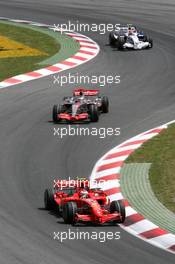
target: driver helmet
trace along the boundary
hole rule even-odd
[[[136,31],[134,27],[129,26],[128,29],[128,35],[131,35],[135,33]]]
[[[79,94],[81,96],[79,97],[84,97],[84,94],[81,90]]]
[[[88,198],[88,191],[85,189],[84,189],[80,191],[80,197],[83,198]]]
[[[84,98],[84,94],[81,90],[79,94],[79,99],[82,100],[84,100],[85,96]]]
[[[133,32],[131,28],[128,29],[128,34],[129,36],[133,34]]]

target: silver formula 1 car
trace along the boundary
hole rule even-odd
[[[83,88],[76,88],[73,92],[73,96],[65,97],[64,96],[63,103],[58,105],[54,105],[52,113],[52,118],[54,122],[59,122],[63,121],[72,122],[85,121],[98,122],[100,113],[108,113],[109,109],[109,104],[108,97],[106,96],[100,96],[99,94],[99,90],[87,90]]]

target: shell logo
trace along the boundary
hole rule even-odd
[[[13,40],[9,38],[4,36],[0,36],[0,58],[7,58],[22,57],[39,56],[48,56],[48,54],[37,49],[33,48],[30,47],[19,42]]]

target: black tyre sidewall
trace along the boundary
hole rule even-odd
[[[44,199],[45,209],[50,210],[54,209],[55,205],[54,196],[53,198],[53,193],[52,189],[48,188],[50,189],[46,189],[44,193]]]
[[[153,41],[150,37],[148,41],[151,45],[150,49],[151,48],[153,48]]]
[[[98,106],[97,108],[97,106],[92,104],[93,105],[89,105],[89,113],[90,121],[93,122],[98,122],[99,118]]]
[[[75,215],[77,212],[77,204],[74,202],[67,202],[63,207],[63,218],[65,223],[68,224],[74,224],[75,220]]]
[[[110,205],[110,213],[113,213],[117,211],[117,212],[121,214],[122,218],[122,219],[116,222],[121,223],[123,223],[125,220],[126,215],[125,208],[125,207],[122,200],[117,200],[119,201],[112,201]]]
[[[102,112],[104,113],[108,113],[109,111],[109,101],[107,96],[103,96],[102,99],[102,105],[101,109],[102,107]]]
[[[121,36],[118,40],[118,50],[123,50],[123,46],[125,42],[125,40],[123,39],[121,39]]]
[[[114,36],[114,32],[111,32],[109,35],[109,43],[112,47],[113,46],[116,44],[116,40]]]
[[[52,116],[53,122],[57,122],[58,121],[57,114],[57,105],[54,105],[53,107]]]

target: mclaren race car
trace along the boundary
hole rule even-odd
[[[124,49],[125,48],[131,48],[131,46],[132,45],[127,45],[123,46],[125,43],[131,42],[130,38],[128,37],[131,35],[135,36],[136,39],[137,37],[137,43],[139,40],[139,45],[135,46],[135,48],[132,47],[133,49],[139,49],[148,48],[153,46],[153,42],[152,39],[148,38],[148,36],[144,34],[144,32],[140,30],[138,30],[135,26],[131,25],[123,25],[125,26],[120,26],[114,31],[110,33],[109,38],[109,44],[112,46],[114,46],[120,50]]]
[[[87,90],[83,88],[76,88],[73,92],[73,96],[69,97],[64,97],[63,102],[62,104],[56,105],[53,106],[52,116],[53,120],[55,123],[63,121],[71,122],[86,121],[97,122],[99,119],[99,114],[102,113],[108,113],[109,109],[109,102],[107,97],[105,96],[100,96],[99,94],[99,90]]]
[[[77,180],[77,181],[72,182],[64,180],[64,185],[61,179],[56,184],[53,189],[46,189],[44,193],[44,199],[45,209],[53,211],[60,216],[61,216],[66,224],[71,224],[82,223],[86,224],[88,223],[99,224],[103,224],[109,222],[114,224],[119,223],[123,223],[125,220],[125,206],[121,200],[115,201],[110,202],[110,201],[106,193],[99,188],[90,189],[88,180],[84,181],[82,186],[82,181]]]

